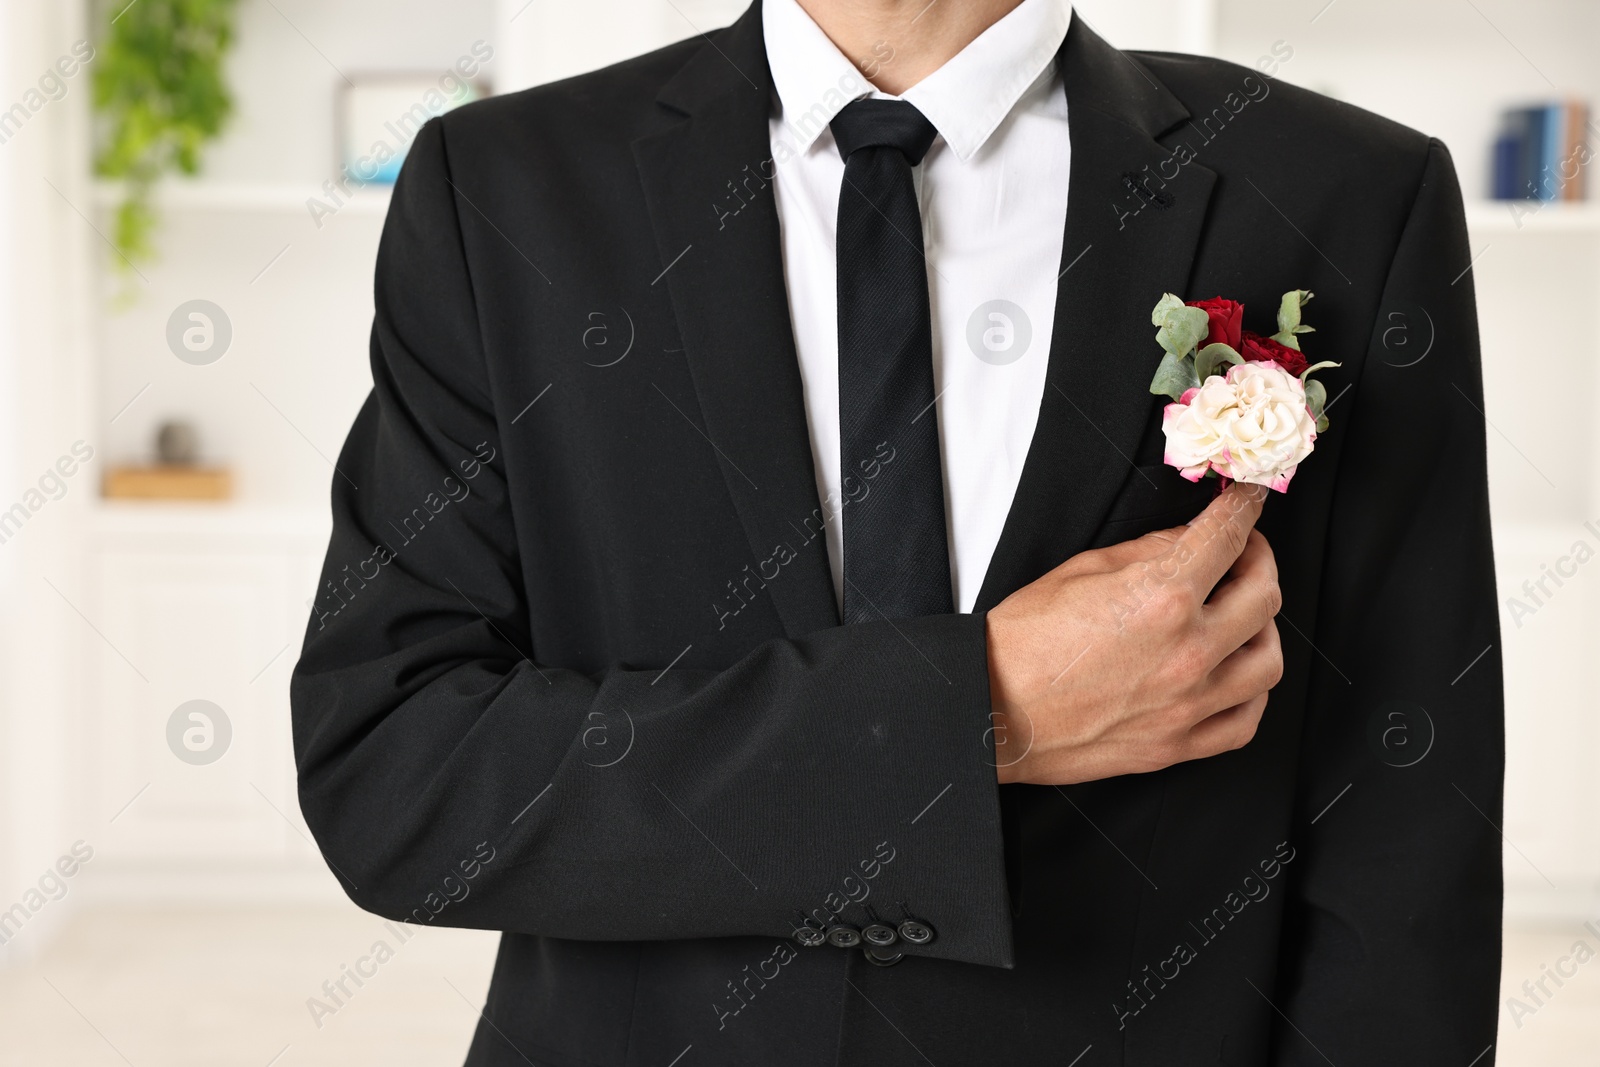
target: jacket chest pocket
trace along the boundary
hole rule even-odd
[[[1096,548],[1140,537],[1149,532],[1184,525],[1201,513],[1217,495],[1218,480],[1206,478],[1198,482],[1188,482],[1174,468],[1160,463],[1136,465],[1108,513],[1093,543]]]

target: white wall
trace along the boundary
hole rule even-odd
[[[84,328],[85,250],[94,237],[71,204],[86,205],[82,145],[88,87],[85,73],[70,79],[65,97],[47,104],[0,148],[0,510],[9,509],[78,438],[98,444],[101,436],[92,413],[89,358]],[[84,665],[72,653],[85,625],[67,602],[82,603],[86,593],[76,550],[84,516],[94,496],[97,463],[71,478],[64,498],[49,501],[0,547],[0,764],[0,909],[9,908],[77,838],[96,838],[105,824],[78,809],[80,684]],[[0,4],[0,97],[8,108],[82,33],[75,6],[3,0]],[[0,953],[0,963],[35,952],[72,904],[60,903],[43,910]]]
[[[1119,48],[1211,54],[1215,47],[1216,0],[1074,0],[1074,9],[1095,31]]]
[[[1600,65],[1594,62],[1594,48],[1600,40],[1600,5],[1587,0],[1351,0],[1230,0],[1221,0],[1215,54],[1249,64],[1279,38],[1293,45],[1296,56],[1281,70],[1283,79],[1357,104],[1443,139],[1453,152],[1468,197],[1489,196],[1489,152],[1500,110],[1521,101],[1536,102],[1567,93],[1600,98]]]
[[[497,32],[504,48],[503,89],[514,90],[592,70],[731,23],[749,6],[744,0],[586,0],[580,4],[554,0],[496,0]]]
[[[499,34],[505,44],[504,89],[521,88],[594,69],[733,22],[748,7],[748,0],[591,0],[581,4],[542,0],[497,0]],[[1078,0],[1074,7],[1097,31],[1122,47],[1198,52],[1210,52],[1213,39],[1213,0]]]

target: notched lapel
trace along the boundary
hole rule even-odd
[[[1164,181],[1160,165],[1170,174],[1176,162],[1156,138],[1188,118],[1188,111],[1131,57],[1113,49],[1075,17],[1058,59],[1066,89],[1072,151],[1062,273],[1059,281],[1047,379],[1036,428],[1014,500],[974,610],[987,611],[1011,592],[1088,547],[1127,478],[1146,476],[1135,470],[1134,456],[1156,398],[1147,390],[1160,356],[1149,314],[1164,291],[1185,295],[1216,175],[1193,160],[1178,167],[1178,176]]]
[[[760,21],[759,2],[699,51],[658,96],[658,105],[678,119],[663,132],[642,138],[633,145],[664,271],[654,284],[668,288],[691,372],[700,414],[755,559],[745,583],[750,592],[761,586],[770,596],[790,637],[839,624],[823,532],[800,375],[785,287],[767,122],[772,94]]]

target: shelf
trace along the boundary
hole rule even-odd
[[[227,540],[257,539],[286,544],[305,542],[325,545],[331,521],[326,509],[251,503],[110,500],[99,497],[90,508],[90,528],[98,537],[115,539],[152,538],[159,540],[176,536],[195,536]]]
[[[1466,203],[1467,224],[1470,230],[1489,233],[1548,232],[1600,233],[1600,202],[1554,202],[1474,200]]]
[[[1593,543],[1600,540],[1586,525],[1583,518],[1574,518],[1567,521],[1538,521],[1516,520],[1494,522],[1493,533],[1497,557],[1503,563],[1514,557],[1541,556],[1565,551],[1576,541],[1581,540]]]
[[[330,207],[333,203],[324,190],[315,185],[292,183],[249,184],[245,183],[183,180],[164,182],[156,187],[155,204],[162,210],[197,210],[247,212],[308,212],[307,200],[315,199]],[[353,196],[341,197],[344,201],[337,214],[382,215],[386,213],[392,190],[389,185],[374,185],[357,188]],[[97,206],[112,207],[120,202],[123,186],[116,182],[94,182],[93,201]]]

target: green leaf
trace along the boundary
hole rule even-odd
[[[1168,310],[1157,334],[1157,341],[1168,354],[1182,358],[1190,354],[1209,331],[1209,317],[1203,309],[1181,306]]]
[[[1175,355],[1169,352],[1163,358],[1148,389],[1152,394],[1166,396],[1175,401],[1181,401],[1183,395],[1188,389],[1198,387],[1201,383],[1196,374],[1193,359]]]
[[[1160,326],[1164,324],[1168,314],[1172,311],[1185,306],[1185,302],[1179,297],[1170,293],[1164,293],[1152,313],[1152,325]]]
[[[1308,376],[1318,370],[1328,368],[1335,368],[1341,366],[1339,362],[1323,361],[1309,366],[1301,373],[1300,377],[1303,383],[1308,382]]]
[[[1327,399],[1326,389],[1322,382],[1314,380],[1304,382],[1307,406],[1314,417],[1319,420],[1323,419],[1323,413]]]
[[[1244,362],[1243,357],[1230,346],[1223,343],[1213,343],[1200,350],[1195,357],[1195,370],[1198,378],[1202,383],[1213,374],[1224,373],[1218,370],[1223,364],[1236,365]]]
[[[1315,425],[1318,434],[1326,432],[1329,426],[1329,420],[1325,415],[1318,418]]]
[[[1296,351],[1300,351],[1300,346],[1298,340],[1293,332],[1280,332],[1271,336],[1271,339],[1279,343]]]
[[[1277,321],[1280,333],[1290,333],[1301,332],[1295,329],[1301,324],[1301,309],[1314,297],[1310,291],[1294,290],[1284,294],[1280,302],[1280,306],[1277,316]]]

